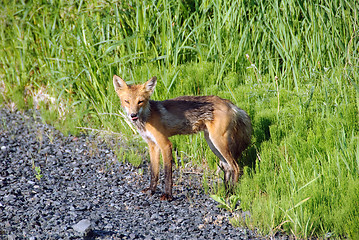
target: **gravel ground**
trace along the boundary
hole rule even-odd
[[[146,162],[138,169],[127,163],[119,163],[114,154],[98,136],[66,137],[52,127],[41,123],[34,112],[20,113],[12,113],[6,109],[0,109],[0,239],[74,239],[78,238],[93,239],[248,239],[259,238],[250,230],[232,227],[228,221],[229,213],[217,208],[217,203],[201,190],[200,177],[184,178],[174,186],[174,200],[170,202],[159,200],[160,190],[152,197],[140,192],[150,183]]]

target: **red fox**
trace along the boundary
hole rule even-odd
[[[157,78],[153,77],[143,84],[133,85],[127,85],[125,81],[114,74],[113,81],[115,90],[127,115],[140,134],[149,146],[151,178],[149,187],[143,190],[143,192],[149,191],[154,194],[158,183],[160,163],[160,152],[162,155],[164,165],[165,183],[165,193],[161,196],[161,200],[172,200],[172,163],[173,159],[172,152],[172,145],[168,137],[180,134],[191,134],[203,131],[206,140],[210,148],[219,159],[219,166],[224,172],[224,181],[226,185],[229,182],[233,184],[237,182],[242,171],[237,162],[242,152],[247,148],[250,143],[252,130],[251,121],[247,113],[233,104],[228,100],[215,96],[183,96],[163,101],[154,101],[149,99],[154,91],[157,82]]]

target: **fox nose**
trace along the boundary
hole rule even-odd
[[[138,114],[136,113],[132,113],[130,116],[132,120],[137,120],[138,118]]]

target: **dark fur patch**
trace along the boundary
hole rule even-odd
[[[158,102],[154,101],[150,101],[150,109],[161,113],[162,123],[166,126],[169,131],[171,131],[170,135],[181,134],[189,134],[204,130],[206,127],[204,123],[206,121],[213,121],[213,115],[214,107],[213,103],[209,101],[208,97],[204,96],[183,96],[176,98]]]

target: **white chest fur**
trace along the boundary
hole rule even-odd
[[[142,137],[146,142],[152,142],[156,144],[157,144],[155,137],[147,130],[138,130],[138,131]]]

